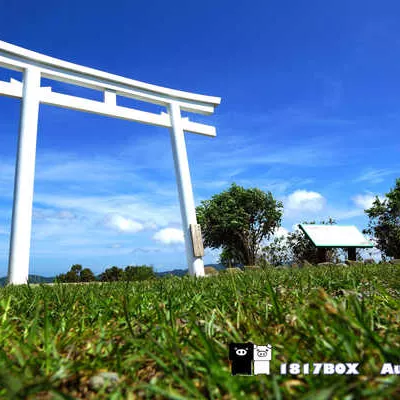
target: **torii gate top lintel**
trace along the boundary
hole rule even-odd
[[[221,102],[220,98],[171,89],[138,81],[64,61],[41,54],[5,42],[0,40],[0,67],[21,71],[23,75],[23,83],[13,79],[8,82],[0,81],[0,94],[21,99],[21,109],[13,204],[9,259],[8,282],[12,284],[22,284],[28,282],[35,162],[39,107],[41,103],[169,128],[179,197],[185,246],[189,273],[196,276],[204,276],[203,249],[200,230],[196,220],[196,214],[184,136],[184,131],[209,136],[216,136],[215,127],[191,121],[187,118],[182,118],[181,110],[209,116]],[[93,89],[103,92],[103,102],[56,92],[50,87],[41,87],[41,77]],[[117,96],[127,97],[166,107],[166,111],[159,114],[117,105]]]
[[[38,68],[42,77],[93,89],[104,92],[104,102],[95,101],[54,92],[49,88],[42,88],[40,102],[47,104],[83,111],[96,113],[164,127],[171,127],[170,121],[165,114],[155,114],[116,105],[116,96],[122,96],[168,107],[172,103],[178,103],[180,110],[205,115],[211,115],[220,103],[220,98],[182,91],[146,83],[54,58],[4,42],[0,40],[0,66],[13,70],[24,71],[30,68]],[[211,126],[192,122],[187,119],[183,119],[183,130],[208,136],[215,136],[215,129]],[[0,81],[0,94],[18,98],[22,98],[22,85],[13,79],[11,82]],[[109,110],[111,105],[115,105],[115,110]],[[109,107],[103,107],[105,102]]]

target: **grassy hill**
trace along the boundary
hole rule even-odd
[[[379,374],[384,363],[398,364],[400,357],[400,265],[380,264],[371,266],[333,267],[326,266],[297,269],[269,269],[217,275],[202,279],[185,276],[133,283],[118,282],[100,285],[42,286],[32,287],[24,286],[8,287],[0,289],[0,398],[138,399],[293,399],[400,399],[400,376]],[[249,342],[261,345],[272,344],[271,376],[232,376],[228,356],[228,344]],[[281,364],[296,363],[316,363],[358,363],[358,375],[280,374]],[[107,383],[102,376],[110,372],[116,384]]]

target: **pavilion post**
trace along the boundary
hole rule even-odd
[[[348,260],[356,261],[356,248],[354,247],[349,247],[348,250]]]
[[[317,253],[318,263],[328,262],[327,261],[327,249],[322,247],[318,247],[317,249]]]
[[[23,82],[23,90],[21,102],[21,111],[16,165],[15,172],[13,206],[8,269],[8,284],[24,284],[28,282],[32,216],[33,199],[34,187],[34,178],[36,150],[38,118],[40,98],[40,84],[41,74],[39,69],[34,67],[29,67],[24,71]]]
[[[178,103],[171,103],[168,107],[168,111],[171,121],[171,126],[170,133],[176,178],[178,188],[182,223],[189,274],[197,276],[204,276],[204,265],[202,257],[195,257],[193,248],[194,248],[190,231],[190,226],[197,223],[195,206],[193,194],[188,161],[183,128],[180,107]]]

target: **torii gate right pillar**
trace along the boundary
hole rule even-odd
[[[178,189],[182,222],[189,274],[197,276],[205,276],[203,258],[194,256],[193,243],[190,230],[190,225],[194,225],[197,223],[195,207],[189,167],[182,123],[180,108],[179,104],[175,103],[171,103],[168,108],[168,112],[171,120],[171,127],[170,131],[175,171]]]

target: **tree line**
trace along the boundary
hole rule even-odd
[[[143,265],[137,266],[128,266],[124,269],[114,266],[107,269],[97,277],[94,274],[89,268],[84,268],[79,264],[74,264],[67,273],[56,276],[56,282],[65,283],[93,282],[98,281],[102,282],[121,281],[139,281],[157,278],[152,266]]]
[[[196,209],[197,221],[201,225],[204,247],[221,250],[219,261],[227,267],[239,265],[259,265],[265,264],[276,265],[307,262],[314,264],[318,262],[317,249],[301,230],[288,233],[285,237],[273,235],[281,225],[283,213],[283,203],[276,200],[270,192],[265,192],[257,188],[246,189],[233,183],[230,188],[214,196],[209,200],[204,200]],[[369,219],[368,227],[362,232],[373,238],[385,261],[389,258],[400,259],[400,177],[392,188],[381,201],[377,196],[369,209],[364,210]],[[61,274],[56,277],[57,282],[126,281],[137,281],[155,278],[156,274],[151,266],[144,265],[136,266],[128,266],[124,269],[114,266],[106,270],[97,278],[89,268],[84,268],[79,264],[74,264],[66,274]],[[328,249],[326,258],[331,262],[338,262],[343,253],[343,249]],[[330,225],[336,224],[335,219],[330,218],[319,223]],[[304,221],[303,224],[315,224],[315,221]],[[266,244],[273,236],[273,240]]]

